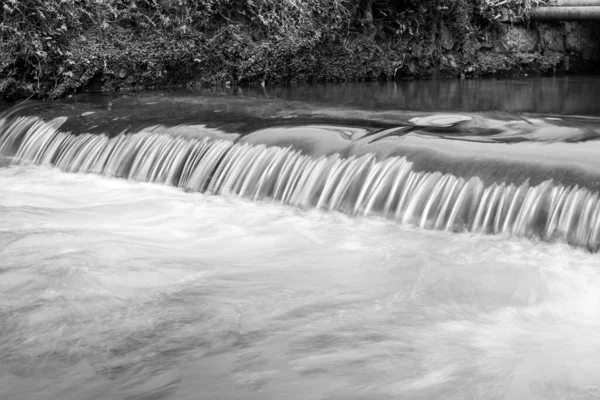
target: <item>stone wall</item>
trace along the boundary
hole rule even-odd
[[[575,22],[531,23],[527,25],[505,25],[501,32],[491,34],[483,40],[474,41],[471,46],[473,50],[471,55],[466,54],[464,59],[465,65],[461,74],[478,76],[511,74],[568,73],[593,73],[600,72],[600,22],[585,22]]]

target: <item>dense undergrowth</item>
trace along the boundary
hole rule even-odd
[[[438,73],[459,74],[475,56],[473,46],[486,34],[499,28],[498,13],[507,11],[520,18],[540,1],[532,0],[46,0],[4,0],[0,22],[0,92],[3,98],[20,98],[30,96],[54,98],[80,90],[116,90],[179,85],[214,85],[387,79],[394,76],[434,75]],[[445,29],[452,38],[451,43],[443,43]],[[458,57],[443,55],[444,50],[452,50]]]

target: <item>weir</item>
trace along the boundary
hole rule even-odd
[[[416,166],[411,157],[373,151],[350,153],[333,152],[309,153],[294,145],[274,145],[259,134],[238,141],[211,136],[198,137],[146,131],[113,135],[63,132],[54,125],[36,117],[5,118],[0,124],[0,164],[22,164],[53,165],[65,172],[78,173],[91,173],[143,182],[154,182],[181,188],[188,191],[239,196],[253,200],[273,201],[305,209],[314,208],[341,212],[356,216],[378,216],[426,229],[506,235],[564,242],[597,252],[600,241],[600,198],[593,182],[589,185],[561,183],[549,178],[516,182],[507,179],[495,181],[477,176],[465,176],[433,169],[428,171]],[[444,126],[447,121],[462,123],[472,118],[447,117],[416,119],[412,121],[423,128]],[[362,138],[366,150],[374,139],[389,136],[399,129],[386,129]],[[389,148],[391,143],[383,141],[376,144]],[[296,131],[310,131],[310,127],[297,127]]]

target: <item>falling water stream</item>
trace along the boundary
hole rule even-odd
[[[357,100],[342,106],[323,99],[304,101],[297,94],[271,99],[256,95],[153,93],[134,96],[82,97],[54,104],[32,103],[0,114],[0,399],[600,399],[600,205],[600,119],[591,115],[565,115],[562,109],[543,110],[547,114],[480,110],[398,110],[391,104],[363,105]]]

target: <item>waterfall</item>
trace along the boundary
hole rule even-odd
[[[406,157],[392,157],[380,160],[373,154],[344,158],[337,154],[318,157],[312,157],[292,148],[270,147],[210,138],[181,137],[145,132],[112,136],[89,134],[74,134],[62,132],[36,117],[19,117],[0,127],[0,156],[8,158],[15,164],[30,163],[55,166],[66,172],[92,173],[146,182],[157,182],[193,191],[240,196],[254,200],[270,200],[297,207],[333,210],[359,216],[375,215],[427,229],[474,232],[532,237],[550,241],[562,241],[596,251],[599,243],[600,219],[599,193],[577,186],[556,185],[550,180],[531,186],[527,181],[519,185],[499,181],[487,185],[478,177],[466,179],[448,173],[417,171]]]

